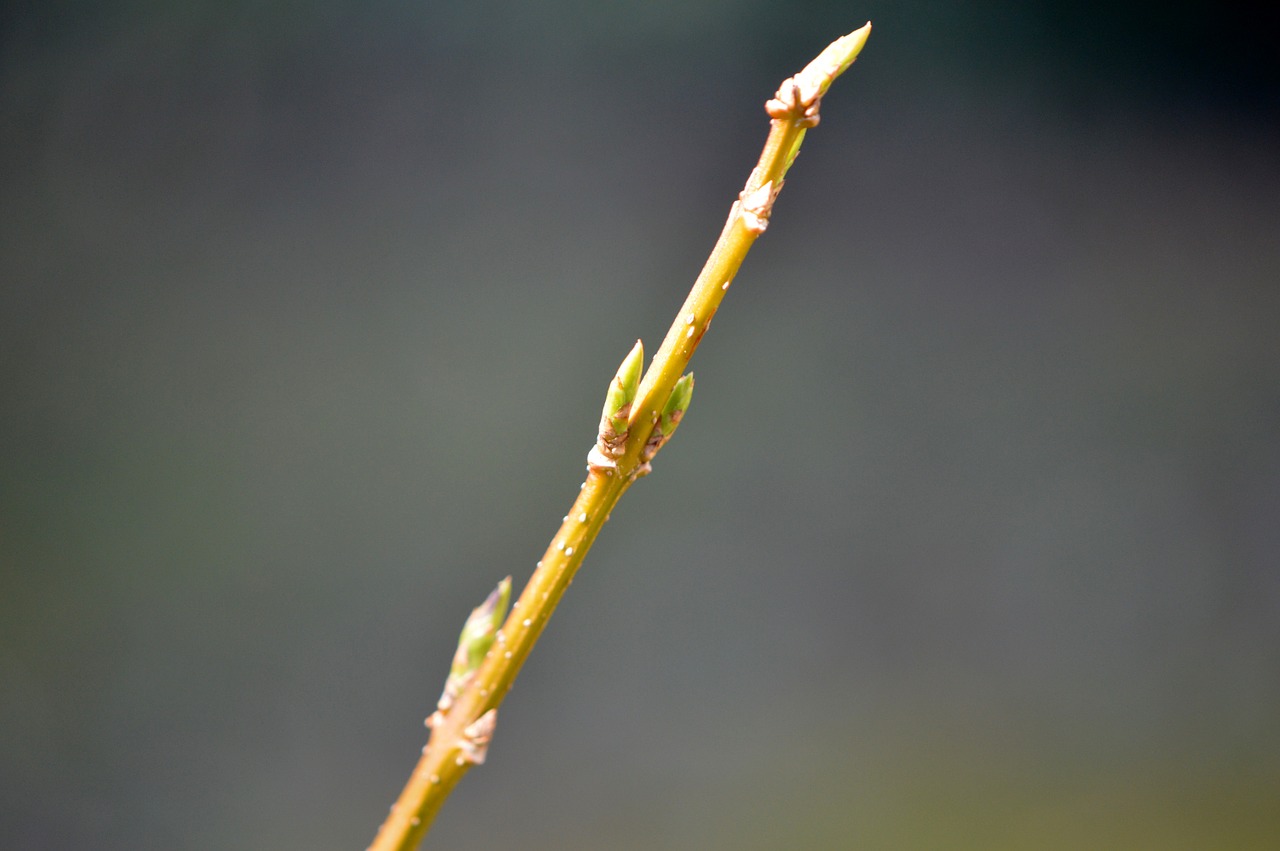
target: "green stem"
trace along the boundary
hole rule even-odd
[[[751,246],[765,229],[774,200],[807,129],[818,124],[818,103],[832,82],[857,56],[871,31],[869,24],[833,43],[801,72],[785,81],[766,108],[773,121],[761,157],[729,215],[716,244],[642,381],[630,413],[624,451],[613,461],[594,459],[576,500],[480,665],[450,704],[432,717],[432,734],[422,756],[369,851],[410,851],[418,845],[446,797],[472,765],[482,763],[497,709],[618,500],[636,478],[648,471],[642,452],[675,385],[686,368]]]

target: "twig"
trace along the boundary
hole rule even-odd
[[[692,374],[681,377],[750,247],[767,227],[774,202],[808,128],[818,125],[820,100],[834,80],[855,60],[870,33],[870,23],[834,42],[798,74],[784,81],[766,107],[772,125],[760,159],[730,212],[719,239],[642,380],[643,347],[638,341],[609,386],[596,444],[589,453],[587,477],[573,505],[515,605],[499,629],[511,585],[508,577],[467,620],[439,707],[427,722],[432,732],[422,756],[369,851],[410,851],[418,845],[446,797],[471,766],[482,763],[495,728],[497,709],[617,501],[636,479],[650,472],[650,461],[671,436],[688,406],[693,387]]]

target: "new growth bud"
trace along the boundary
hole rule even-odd
[[[691,400],[694,384],[693,373],[688,373],[680,378],[675,385],[669,398],[660,416],[659,425],[665,437],[669,439],[675,430],[689,406]]]
[[[512,583],[510,576],[499,583],[482,604],[474,609],[467,619],[461,632],[445,687],[437,706],[437,712],[427,719],[428,726],[433,726],[449,709],[480,667],[505,619],[510,599]]]
[[[615,459],[624,454],[630,414],[639,387],[644,358],[644,349],[641,341],[637,340],[636,344],[623,361],[609,387],[603,409],[599,428],[598,449],[606,459]]]
[[[674,433],[690,403],[694,385],[693,373],[688,373],[680,378],[674,386],[642,453],[642,461],[646,463],[650,461]]]
[[[801,71],[783,81],[774,98],[767,102],[765,108],[768,115],[776,121],[793,123],[797,129],[779,176],[786,174],[797,155],[807,129],[817,126],[820,120],[820,103],[833,81],[845,71],[859,55],[870,33],[871,26],[869,22],[861,28],[833,42]],[[753,222],[749,217],[746,222],[749,228]]]
[[[507,577],[499,583],[482,604],[473,610],[463,627],[450,671],[450,677],[463,677],[471,674],[478,669],[495,638],[497,631],[505,618],[511,594],[511,578]]]
[[[865,26],[833,42],[801,71],[783,82],[773,99],[766,103],[766,112],[775,120],[796,122],[801,128],[812,128],[820,122],[819,107],[821,99],[836,78],[848,69],[861,51],[871,30],[869,21]]]

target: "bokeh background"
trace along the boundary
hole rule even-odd
[[[362,849],[414,763],[463,618],[506,573],[523,583],[577,490],[607,380],[637,335],[655,349],[754,161],[767,129],[762,101],[828,41],[872,18],[876,27],[862,59],[833,90],[775,211],[694,362],[699,388],[689,417],[650,477],[627,494],[505,706],[488,765],[467,777],[437,823],[431,847],[557,849],[1274,849],[1280,844],[1280,83],[1265,21],[1207,3],[980,2],[284,2],[7,3],[0,41],[0,840],[4,849]]]

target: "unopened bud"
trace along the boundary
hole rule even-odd
[[[636,344],[624,360],[609,387],[603,409],[599,430],[598,445],[602,454],[607,457],[619,457],[624,453],[630,414],[639,386],[644,358],[644,349],[641,341],[637,340]]]
[[[458,696],[478,670],[494,641],[498,631],[505,619],[511,595],[511,578],[507,577],[491,592],[483,603],[472,611],[462,629],[443,692],[437,704],[437,712],[427,719],[428,726],[433,726],[452,707]]]
[[[649,462],[674,433],[690,403],[694,385],[693,373],[689,373],[681,377],[674,386],[642,453],[642,461]]]

